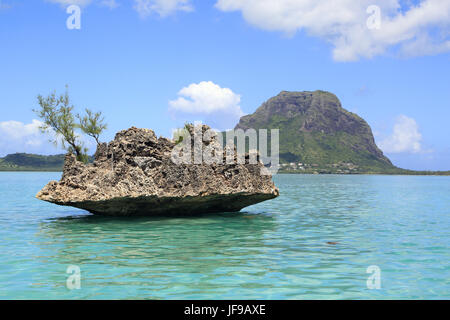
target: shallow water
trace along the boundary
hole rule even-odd
[[[50,204],[34,199],[36,192],[50,180],[59,179],[61,173],[13,173],[1,172],[0,178],[0,299],[219,299],[427,299],[450,299],[450,177],[301,175],[279,175],[273,178],[281,193],[280,197],[245,209],[240,213],[227,213],[187,218],[109,218],[93,216],[82,210]],[[66,285],[67,269],[72,264],[81,269],[81,289],[69,290]],[[370,274],[365,272],[371,264],[380,267],[380,289],[368,289],[366,282]]]

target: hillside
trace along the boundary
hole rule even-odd
[[[280,159],[282,171],[294,172],[301,171],[309,173],[400,173],[398,170],[376,145],[370,126],[361,117],[342,108],[340,101],[334,94],[322,91],[306,92],[283,92],[265,102],[252,114],[242,117],[235,129],[280,129]]]
[[[234,129],[280,129],[280,173],[322,173],[355,174],[361,173],[376,174],[435,175],[450,175],[450,171],[417,171],[407,170],[395,167],[376,145],[374,139],[371,128],[364,119],[344,109],[339,100],[334,94],[325,91],[303,92],[290,92],[284,91],[265,102],[252,114],[242,117]],[[49,156],[21,153],[15,153],[0,159],[0,171],[62,171],[64,160],[64,154]],[[94,161],[92,156],[89,161]]]
[[[10,154],[0,159],[0,171],[62,171],[62,167],[64,162],[64,154],[47,156],[41,155],[22,153],[16,153],[14,154]]]

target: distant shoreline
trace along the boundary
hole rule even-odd
[[[312,165],[304,164],[300,166],[294,163],[288,164],[280,164],[278,174],[315,174],[328,175],[332,174],[341,175],[399,175],[426,176],[450,176],[450,171],[443,171],[411,170],[399,168],[391,166],[385,168],[381,167],[361,166],[350,163],[337,164],[333,165],[313,164]],[[33,154],[17,153],[8,155],[0,159],[0,172],[62,172],[63,168],[65,155],[61,154],[48,156]],[[90,156],[90,161],[93,161],[93,156]]]
[[[377,172],[378,171],[371,171],[351,172],[347,173],[333,172],[319,172],[320,170],[316,171],[318,172],[306,171],[280,170],[279,169],[278,174],[298,174],[303,175],[301,174],[322,175],[398,175],[421,176],[450,176],[450,171],[426,171],[412,170],[402,169],[398,168],[390,171],[384,171],[386,172],[381,171]]]
[[[426,173],[428,172],[420,173],[367,173],[316,173],[318,174],[312,173],[307,173],[287,172],[280,172],[276,174],[285,174],[306,175],[324,175],[322,176],[331,175],[352,176],[370,175],[374,175],[395,176],[450,176],[450,172],[434,173]]]
[[[316,173],[290,172],[282,171],[275,174],[278,175],[292,174],[295,175],[320,175],[325,176],[329,175],[352,176],[370,175],[375,176],[375,175],[394,176],[450,176],[450,172],[444,171],[431,172],[423,171],[415,171],[411,173],[399,173],[401,172],[393,173],[380,173],[382,172],[374,173],[367,172],[365,173]],[[50,169],[41,170],[39,169],[28,169],[6,170],[0,169],[0,173],[5,172],[13,173],[14,172],[27,172],[31,173],[36,172],[45,172],[62,173],[62,170]]]
[[[24,169],[10,170],[6,170],[0,169],[0,173],[3,172],[47,172],[62,173],[62,170],[58,169],[59,170],[53,169],[54,170],[50,169],[41,170],[35,169]]]

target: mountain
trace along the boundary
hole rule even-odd
[[[407,170],[395,167],[376,145],[374,139],[371,128],[364,119],[355,114],[344,109],[339,100],[334,94],[325,91],[303,92],[290,92],[284,91],[265,102],[252,114],[242,117],[234,129],[280,129],[280,154],[281,172],[306,173],[368,173],[422,175],[450,175],[450,171],[417,171]],[[0,159],[0,171],[62,171],[64,155],[46,156],[22,153],[15,153]],[[94,161],[92,156],[89,161]],[[270,142],[268,148],[270,150]]]
[[[339,100],[334,94],[325,91],[303,92],[290,92],[284,91],[262,104],[254,113],[241,118],[235,129],[280,129],[280,160],[283,169],[288,170],[294,169],[308,171],[344,173],[357,172],[390,172],[398,170],[376,145],[371,129],[365,120],[355,114],[344,109]]]
[[[64,154],[56,155],[52,155],[48,156],[32,154],[22,153],[16,153],[14,154],[10,154],[0,159],[0,171],[62,171],[64,160]]]
[[[43,155],[24,153],[13,153],[15,154],[10,154],[0,159],[0,171],[55,171],[57,172],[62,171],[64,163],[65,154],[51,155]],[[89,162],[93,162],[94,158],[93,156],[88,156]]]

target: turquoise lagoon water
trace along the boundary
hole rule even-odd
[[[281,193],[279,198],[246,208],[240,213],[227,213],[187,218],[111,218],[97,217],[73,208],[56,206],[34,199],[35,193],[50,180],[59,179],[60,173],[3,173],[0,178],[0,299],[275,299],[450,299],[450,177],[388,176],[280,175],[273,178]],[[77,265],[81,272],[81,289],[69,290],[66,286],[68,265]],[[367,268],[373,265],[380,267],[381,289],[368,289],[366,282],[368,277]]]

